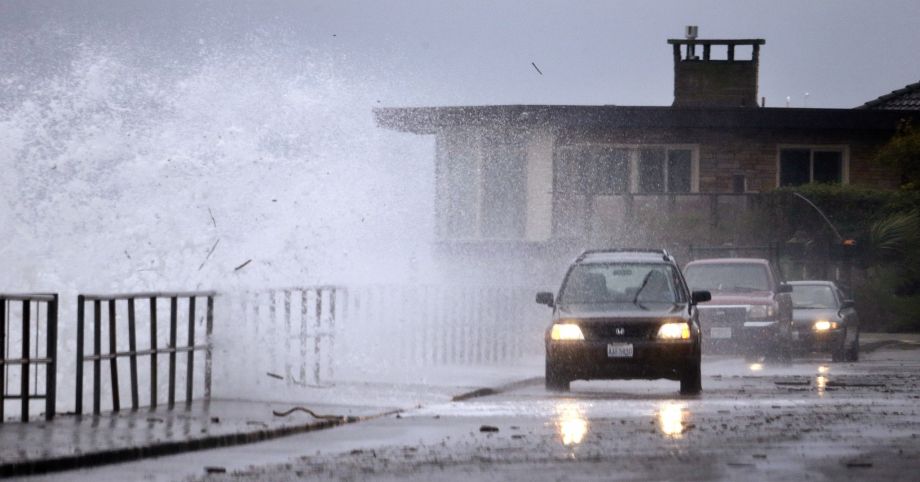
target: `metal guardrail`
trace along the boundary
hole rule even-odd
[[[344,309],[347,305],[348,290],[334,285],[318,285],[283,288],[248,292],[238,295],[239,313],[246,330],[251,330],[252,337],[274,348],[269,354],[268,365],[283,370],[283,375],[274,373],[287,381],[289,385],[308,386],[323,385],[333,378],[333,356],[335,348],[336,326],[337,317],[345,314]]]
[[[196,292],[156,292],[100,295],[96,294],[82,294],[78,296],[76,364],[76,414],[83,414],[84,363],[93,362],[93,414],[101,414],[101,382],[102,360],[109,360],[113,412],[121,409],[117,359],[127,357],[130,363],[131,405],[133,410],[139,409],[139,398],[137,356],[150,356],[150,407],[156,406],[158,402],[157,386],[158,380],[158,355],[166,354],[169,358],[167,403],[171,408],[175,403],[177,353],[186,353],[186,403],[191,403],[193,398],[194,352],[204,351],[204,399],[210,399],[211,387],[213,312],[215,291]],[[150,340],[148,349],[137,349],[137,301],[147,302],[149,311],[149,324]],[[158,331],[157,307],[159,298],[169,298],[169,341],[166,347],[157,347]],[[117,331],[116,317],[118,301],[126,301],[128,322],[128,351],[116,351]],[[206,331],[204,344],[195,344],[196,298],[206,298]],[[180,299],[188,299],[188,331],[187,346],[178,346],[178,303]],[[92,303],[93,333],[93,350],[91,355],[85,355],[84,340],[87,302]],[[108,337],[109,353],[102,353],[101,341],[103,303],[107,305]]]
[[[21,401],[20,417],[23,422],[28,421],[30,413],[30,401],[45,399],[45,419],[50,420],[55,416],[56,397],[58,294],[0,294],[0,424],[5,418],[5,402],[9,399],[17,399]],[[18,302],[22,304],[19,311],[21,346],[18,358],[6,358],[11,354],[10,345],[11,333],[10,328],[12,305]],[[19,381],[20,386],[18,394],[7,394],[9,366],[20,366]],[[41,336],[41,304],[46,306],[46,329],[45,340],[46,344],[44,356],[40,356],[39,343]],[[31,372],[32,365],[45,365],[45,394],[38,393],[38,370]],[[30,375],[35,386],[35,394],[30,391]],[[35,332],[31,330],[34,315]],[[31,345],[34,338],[34,352]],[[32,309],[33,303],[35,307],[34,313]]]
[[[342,322],[349,363],[367,363],[370,370],[386,365],[395,369],[450,365],[500,364],[543,352],[543,331],[550,321],[550,312],[532,300],[537,288],[514,286],[426,285],[404,286],[378,285],[349,288],[347,310]]]

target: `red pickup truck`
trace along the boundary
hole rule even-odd
[[[791,351],[792,313],[791,286],[781,282],[770,262],[766,259],[750,258],[719,258],[695,260],[687,264],[683,271],[691,290],[706,290],[711,292],[711,301],[699,305],[703,352],[741,354],[748,358],[763,358],[788,359]]]

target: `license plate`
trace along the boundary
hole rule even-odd
[[[732,334],[731,331],[731,327],[712,327],[710,333],[712,338],[725,339],[730,339]]]
[[[613,358],[629,358],[633,357],[634,351],[633,344],[621,343],[613,343],[607,345],[607,353],[608,357]]]

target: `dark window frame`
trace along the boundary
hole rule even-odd
[[[630,193],[631,184],[631,148],[614,145],[589,143],[562,146],[554,153],[553,172],[553,192],[565,195],[618,195]],[[619,166],[604,166],[598,161],[606,155],[608,160],[612,159],[614,150],[625,154],[624,158],[615,160]],[[578,173],[578,177],[567,179],[562,176],[570,176],[572,166],[567,163],[578,164],[575,169],[582,168]],[[611,175],[617,171],[622,171],[621,181],[615,181]],[[579,151],[581,157],[579,161]]]
[[[553,192],[562,195],[614,195],[637,194],[686,194],[699,192],[699,146],[695,144],[631,144],[591,142],[558,145],[554,150],[553,159]],[[561,165],[567,155],[580,149],[602,149],[622,151],[626,152],[625,169],[625,177],[622,189],[567,189],[569,181],[560,180],[560,176],[566,175],[566,168]],[[641,175],[642,151],[656,151],[663,151],[661,171],[661,190],[643,190]],[[686,166],[680,170],[686,172],[686,179],[676,179],[672,177],[672,167],[683,160],[674,156],[677,152],[686,153]]]
[[[849,183],[849,150],[847,145],[781,145],[777,147],[776,164],[776,187],[790,187],[818,182],[833,183],[844,185]],[[784,161],[783,156],[784,151],[808,151],[808,170],[807,180],[790,181],[788,175],[784,181],[783,164]],[[838,181],[816,180],[815,173],[815,154],[832,153],[839,154],[838,174]]]

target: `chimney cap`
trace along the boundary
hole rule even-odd
[[[765,39],[667,39],[668,44],[688,45],[686,44],[703,45],[765,45]]]

